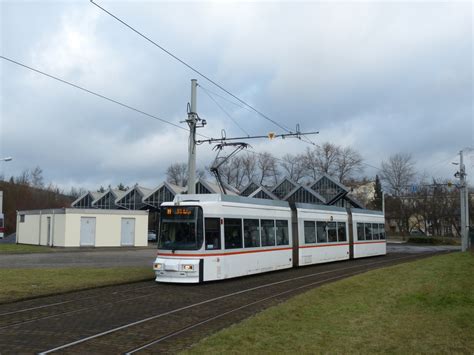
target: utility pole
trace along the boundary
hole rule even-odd
[[[204,127],[207,123],[206,120],[200,118],[197,113],[196,104],[197,92],[197,88],[198,84],[196,79],[191,79],[191,100],[190,105],[188,102],[188,117],[185,122],[188,124],[190,131],[189,137],[188,152],[188,174],[187,185],[188,189],[187,194],[195,194],[196,172],[196,129]]]
[[[461,227],[462,249],[463,252],[467,251],[469,244],[468,235],[469,237],[469,213],[468,208],[469,204],[468,193],[468,188],[466,180],[466,176],[465,167],[463,159],[463,150],[460,151],[460,172],[454,175],[460,178],[460,199],[461,221]]]
[[[195,194],[195,188],[196,160],[196,128],[198,117],[196,111],[196,102],[197,80],[192,78],[191,83],[191,100],[190,107],[188,111],[188,117],[186,121],[190,129],[188,147],[188,165],[187,194]]]

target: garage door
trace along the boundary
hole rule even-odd
[[[134,245],[135,233],[135,219],[133,218],[122,218],[121,223],[121,245],[124,246],[132,246]]]
[[[95,244],[96,219],[95,217],[81,217],[80,241],[80,246],[94,246]]]

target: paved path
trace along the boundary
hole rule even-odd
[[[442,245],[435,245],[419,244],[397,243],[387,243],[387,253],[430,253],[446,251],[460,251],[462,246]]]
[[[0,254],[0,268],[49,268],[72,267],[104,267],[127,266],[151,266],[154,260],[156,253],[156,245],[148,248],[136,248],[86,249],[86,250],[77,248],[66,251],[62,249],[56,249],[52,252],[48,253],[14,254]],[[445,251],[453,251],[460,250],[460,246],[441,246],[387,243],[387,249],[388,253],[431,253]]]
[[[47,253],[15,254],[0,254],[0,268],[50,268],[73,267],[105,267],[128,266],[147,266],[151,268],[156,254],[156,248],[150,248],[128,249],[111,249],[107,250],[99,249],[83,251],[82,250],[58,251]]]

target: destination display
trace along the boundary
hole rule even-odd
[[[195,215],[196,207],[165,207],[164,210],[164,217],[168,219],[194,219]]]

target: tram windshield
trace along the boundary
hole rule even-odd
[[[171,207],[163,207],[161,210],[160,234],[158,244],[158,249],[175,250],[196,250],[200,249],[203,243],[203,213],[201,207],[179,206],[173,206]]]

